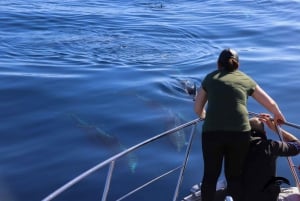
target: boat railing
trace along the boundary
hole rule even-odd
[[[144,146],[160,139],[167,135],[171,135],[185,128],[193,126],[192,128],[187,146],[186,147],[185,156],[181,165],[162,174],[146,183],[124,195],[116,200],[120,201],[158,180],[168,175],[177,170],[180,170],[176,187],[173,197],[173,201],[176,201],[179,193],[185,170],[191,148],[197,125],[202,119],[198,118],[193,120],[166,131],[146,140],[127,149],[94,166],[68,182],[43,199],[42,201],[48,201],[52,200],[73,186],[77,183],[93,173],[105,167],[109,166],[103,191],[102,197],[102,201],[106,201],[107,199],[108,193],[110,189],[111,180],[114,170],[115,162],[131,152],[132,152]]]

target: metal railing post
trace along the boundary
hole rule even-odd
[[[115,161],[111,161],[108,172],[105,185],[104,190],[102,197],[102,201],[106,201],[108,193],[110,186],[112,175],[114,167]]]
[[[176,201],[178,196],[179,191],[183,178],[184,173],[189,156],[190,150],[191,150],[191,146],[193,141],[193,139],[196,129],[197,124],[195,124],[192,129],[190,137],[188,146],[187,147],[185,156],[182,167],[181,168],[181,169],[178,180],[174,195],[173,200],[174,201]]]

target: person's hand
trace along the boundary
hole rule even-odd
[[[204,108],[200,116],[200,119],[203,119],[201,120],[205,119],[206,115],[206,110]]]
[[[271,116],[270,114],[262,113],[260,114],[259,115],[259,120],[267,125],[271,130],[276,131],[276,127],[274,123],[274,121]]]
[[[274,119],[275,123],[279,124],[280,125],[284,123],[285,123],[286,119],[285,121],[285,118],[282,113],[276,113],[278,114],[274,114]]]

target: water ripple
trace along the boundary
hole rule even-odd
[[[83,76],[79,74],[64,74],[46,73],[38,73],[34,72],[30,73],[22,72],[0,72],[0,76],[6,76],[23,77],[32,77],[49,78],[78,78]]]

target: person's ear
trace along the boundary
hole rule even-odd
[[[223,69],[222,68],[221,64],[219,63],[221,62],[217,62],[218,71],[219,70]]]
[[[239,67],[239,63],[236,59],[232,59],[232,63],[233,63],[235,69],[238,69]]]

